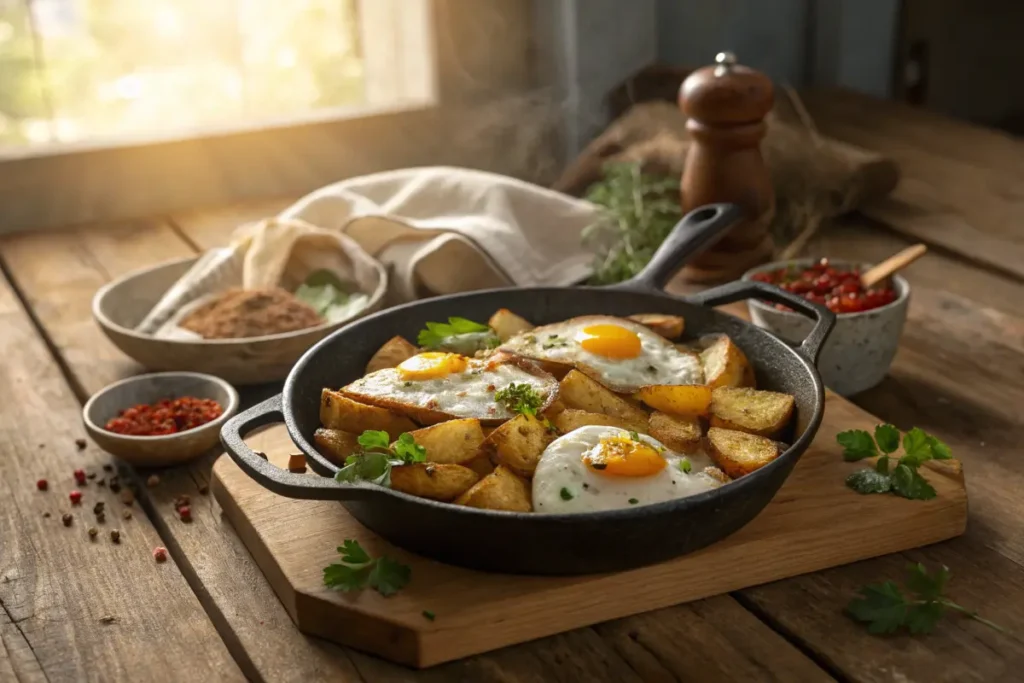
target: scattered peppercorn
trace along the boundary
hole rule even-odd
[[[104,487],[106,483],[106,482],[105,478],[100,478],[96,480],[96,485],[99,487]]]
[[[95,540],[98,534],[98,530],[94,527],[90,527],[88,530],[88,534],[91,540]]]
[[[62,522],[65,527],[70,527],[73,522],[73,516],[69,513],[64,513],[62,516]]]
[[[165,547],[157,546],[153,551],[153,557],[157,563],[162,563],[166,561],[167,557],[167,551]]]
[[[96,519],[97,523],[101,524],[105,523],[105,513],[101,512],[96,515]]]
[[[79,438],[75,440],[75,444],[78,450],[80,451],[85,449],[87,445],[86,439]]]
[[[76,490],[72,490],[69,494],[69,499],[73,505],[77,505],[81,504],[82,494],[80,491]]]
[[[110,532],[110,536],[111,540],[114,544],[120,544],[120,531],[117,529],[112,529]]]
[[[123,504],[130,506],[134,503],[135,497],[134,493],[129,489],[123,489],[120,493],[120,499]]]
[[[179,507],[177,511],[182,522],[188,523],[192,522],[191,509],[188,505]]]
[[[76,469],[73,474],[76,481],[80,485],[84,485],[86,482],[86,475],[83,469]]]
[[[155,474],[148,476],[146,483],[147,487],[151,488],[157,486],[160,482],[160,477]]]
[[[44,512],[43,515],[44,518],[49,518],[51,517],[51,513],[49,512]]]
[[[122,515],[123,519],[127,520],[132,518],[132,513],[129,509],[125,508],[122,512]]]
[[[302,474],[306,472],[306,460],[304,455],[300,454],[293,454],[289,456],[288,468],[289,472]]]
[[[115,493],[119,493],[121,489],[121,486],[119,481],[119,477],[115,475],[110,478],[109,487],[111,491]]]
[[[106,625],[114,623],[118,620],[113,616],[104,616],[100,618],[99,622]]]
[[[37,489],[40,491],[48,491],[48,481],[45,479],[39,479],[37,482]]]
[[[99,501],[94,505],[93,510],[94,514],[103,514],[105,506],[105,501]]]
[[[91,472],[86,474],[86,478],[91,480],[96,478],[97,474],[95,472]]]
[[[190,397],[183,397],[175,399],[166,399],[151,405],[141,404],[125,409],[106,423],[105,430],[116,433],[135,436],[152,436],[172,434],[190,430],[212,421],[221,416],[223,410],[219,403],[211,399]]]
[[[106,463],[101,466],[104,471],[111,472],[115,469],[114,468],[110,463]]]
[[[199,486],[198,491],[201,495],[208,495],[209,491],[209,486],[205,484]]]

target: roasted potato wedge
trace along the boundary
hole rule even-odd
[[[556,399],[547,409],[543,411],[542,416],[550,420],[565,410],[566,406],[560,400]]]
[[[451,501],[466,492],[479,481],[480,476],[470,468],[455,464],[435,463],[417,463],[409,465],[401,465],[392,467],[390,476],[392,489],[419,497],[442,501]]]
[[[628,319],[642,324],[651,329],[664,338],[671,340],[677,339],[682,335],[685,328],[685,322],[682,317],[673,315],[653,313],[643,313],[628,316]]]
[[[701,425],[697,417],[691,416],[674,415],[659,411],[655,411],[649,418],[649,435],[659,441],[671,450],[682,453],[694,453],[701,448],[702,433]]]
[[[699,416],[708,414],[712,398],[712,388],[705,385],[649,385],[640,388],[635,397],[652,409],[676,415]]]
[[[478,508],[522,512],[532,512],[531,490],[528,483],[510,470],[499,465],[493,472],[483,478],[455,500],[455,504]]]
[[[417,354],[419,350],[416,346],[401,336],[395,336],[389,340],[372,356],[365,369],[365,374],[369,374],[378,370],[397,367],[400,363]]]
[[[463,465],[477,473],[480,477],[484,477],[494,471],[495,467],[488,456],[485,454],[481,453]]]
[[[743,351],[726,335],[720,335],[700,353],[705,376],[705,383],[712,388],[725,387],[753,387],[753,369]]]
[[[340,466],[344,465],[345,459],[359,449],[358,435],[337,429],[319,428],[314,432],[314,440],[318,450],[322,455],[333,463]]]
[[[561,434],[565,434],[584,426],[595,425],[616,427],[627,430],[633,430],[635,425],[623,419],[609,415],[570,408],[565,410],[554,417],[551,421]]]
[[[531,477],[544,450],[557,436],[538,418],[527,415],[519,415],[502,424],[489,435],[481,447],[481,452],[485,454],[497,465],[501,465],[522,476]]]
[[[750,473],[769,463],[781,454],[782,450],[779,443],[765,437],[727,429],[713,427],[708,430],[707,438],[709,455],[719,468],[732,478],[737,478]]]
[[[612,392],[595,380],[576,370],[570,370],[560,382],[559,398],[566,407],[596,413],[601,413],[618,418],[628,424],[630,429],[637,431],[647,431],[647,415],[641,408]]]
[[[488,324],[502,342],[506,341],[516,335],[534,328],[533,324],[505,308],[502,308],[495,312],[488,321]]]
[[[396,439],[401,433],[414,431],[418,428],[409,418],[394,413],[386,409],[359,403],[337,392],[325,388],[322,392],[320,411],[320,420],[324,427],[359,434],[366,430],[379,430],[386,431],[391,439]]]
[[[475,458],[479,449],[485,438],[479,420],[474,418],[451,420],[410,432],[415,442],[426,449],[427,462],[451,464],[464,464]]]
[[[710,411],[710,426],[741,431],[767,437],[775,437],[788,423],[794,410],[794,397],[782,393],[744,388],[721,387],[713,390]]]

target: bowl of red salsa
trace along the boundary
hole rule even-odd
[[[238,410],[239,400],[237,392],[228,382],[211,375],[188,372],[165,372],[140,375],[112,384],[91,397],[83,409],[83,423],[91,438],[106,451],[134,465],[147,466],[166,466],[188,461],[208,451],[219,443],[219,428]]]
[[[824,258],[769,263],[748,271],[742,278],[769,283],[827,307],[837,314],[837,322],[819,357],[818,368],[827,387],[843,395],[853,395],[877,385],[885,376],[894,358],[907,314],[910,289],[906,280],[898,275],[876,287],[864,289],[859,277],[871,265]],[[809,319],[783,306],[760,300],[751,300],[748,304],[752,322],[786,340],[797,342],[804,338],[812,326]]]

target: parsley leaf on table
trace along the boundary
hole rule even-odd
[[[910,565],[904,593],[893,581],[866,585],[858,590],[858,596],[849,603],[846,609],[847,614],[856,621],[866,624],[869,632],[876,635],[893,634],[904,628],[912,634],[931,633],[947,609],[956,611],[1002,633],[1008,633],[1005,629],[958,604],[944,595],[945,588],[952,574],[945,565],[932,574],[920,563]]]
[[[878,455],[878,451],[874,441],[868,432],[861,430],[849,430],[837,434],[837,442],[844,447],[844,459],[848,461],[856,461]]]
[[[949,447],[938,439],[915,427],[902,437],[903,455],[897,458],[895,454],[900,444],[900,433],[892,424],[882,424],[875,428],[873,437],[869,432],[862,430],[849,430],[837,434],[837,442],[844,448],[843,455],[846,461],[857,461],[870,457],[879,456],[873,469],[866,468],[850,474],[845,480],[847,486],[863,494],[890,492],[901,497],[918,500],[927,500],[936,497],[936,491],[920,473],[917,469],[930,459],[950,459],[952,455]]]
[[[526,383],[517,384],[513,382],[495,393],[495,401],[500,403],[513,412],[526,415],[535,416],[544,402],[544,397],[530,385]]]
[[[408,584],[411,578],[411,568],[387,556],[372,558],[355,539],[346,539],[341,547],[337,548],[342,564],[331,564],[324,568],[324,586],[345,592],[361,590],[369,586],[385,596],[392,595]]]

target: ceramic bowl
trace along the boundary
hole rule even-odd
[[[210,375],[188,372],[165,372],[136,376],[110,385],[92,396],[83,407],[83,423],[91,438],[104,450],[133,465],[155,467],[179,464],[195,458],[217,445],[221,426],[238,411],[239,397],[235,389],[224,380]],[[102,427],[123,409],[140,404],[151,404],[163,399],[187,396],[213,399],[223,407],[223,413],[219,418],[199,427],[174,434],[159,436],[129,436],[107,431]]]
[[[905,279],[896,274],[892,279],[897,296],[895,301],[885,306],[864,312],[839,314],[834,329],[824,346],[818,361],[818,368],[825,386],[843,396],[850,396],[874,387],[884,378],[895,356],[907,315],[911,288]],[[812,321],[794,312],[780,310],[768,303],[752,299],[747,302],[751,320],[758,326],[766,329],[787,341],[797,342],[803,339],[811,329]],[[743,280],[750,280],[757,273],[793,266],[803,269],[816,263],[818,259],[799,259],[790,261],[769,263],[752,269],[743,275]],[[859,267],[863,271],[871,265],[831,259],[832,264],[840,268]]]
[[[93,298],[92,306],[93,316],[109,340],[123,352],[151,371],[186,371],[208,373],[222,378],[237,386],[282,381],[291,368],[307,349],[334,331],[349,323],[351,319],[292,332],[245,339],[201,340],[160,339],[134,330],[165,293],[197,260],[192,257],[133,272],[102,287]],[[357,317],[379,310],[383,302],[385,286],[372,293],[366,308]]]

